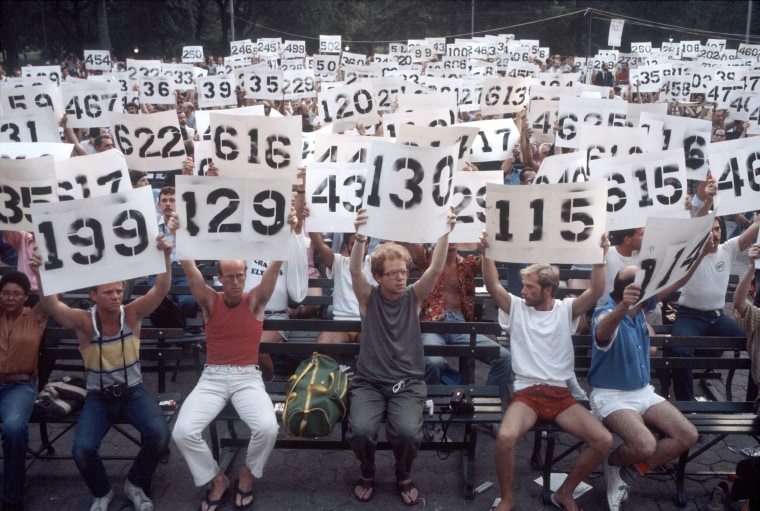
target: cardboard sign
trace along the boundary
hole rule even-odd
[[[373,92],[372,82],[364,80],[352,84],[320,91],[318,95],[319,107],[319,113],[325,123],[333,123],[333,130],[337,132],[352,128],[358,124],[370,125],[377,123],[377,108]]]
[[[639,265],[634,282],[641,286],[641,295],[634,307],[645,302],[660,291],[681,279],[697,261],[711,230],[715,216],[715,211],[706,216],[684,219],[662,218],[652,217],[648,218],[639,256]]]
[[[489,115],[519,112],[528,106],[530,97],[529,90],[531,82],[531,78],[527,77],[523,78],[508,78],[486,78],[484,82],[483,93],[481,99],[481,110],[484,115]]]
[[[716,182],[718,190],[717,194],[720,214],[727,215],[757,210],[760,206],[760,145],[756,138],[743,138],[711,144],[708,150],[708,157],[713,178]]]
[[[36,158],[6,160],[2,160],[2,183],[0,183],[0,230],[17,230],[32,231],[31,204],[36,203],[56,202],[58,198],[58,187],[55,176],[53,157],[48,155]]]
[[[589,164],[590,181],[605,181],[608,188],[607,197],[607,230],[617,230],[643,227],[648,217],[653,216],[675,218],[689,218],[689,212],[685,210],[683,204],[687,188],[686,169],[682,151],[677,149],[673,150],[609,158],[592,159]]]
[[[0,143],[0,159],[21,159],[36,158],[41,156],[52,155],[55,161],[60,161],[70,158],[74,144],[50,142],[42,143],[19,142],[17,143]]]
[[[449,242],[454,243],[476,243],[486,225],[486,187],[487,183],[503,184],[503,173],[499,171],[486,171],[472,172],[459,170],[453,174],[453,187],[451,203],[455,208],[455,213],[457,217],[457,223],[455,228],[449,236]]]
[[[158,232],[153,195],[148,186],[137,189],[85,199],[33,205],[34,233],[44,261],[40,274],[45,294],[59,293],[105,283],[134,278],[164,272],[166,268],[163,252],[156,250],[156,239]]]
[[[60,142],[60,137],[58,127],[58,119],[55,112],[49,109],[35,111],[15,110],[5,114],[0,119],[0,143],[15,142]]]
[[[289,256],[289,240],[290,229],[286,220],[290,212],[291,194],[291,183],[289,179],[266,177],[222,177],[176,176],[177,204],[181,227],[177,232],[177,254],[178,258],[207,259],[244,259],[254,254],[265,259],[286,260]]]
[[[583,152],[572,152],[563,154],[548,156],[544,158],[534,180],[534,184],[551,184],[583,182],[588,180],[587,156]]]
[[[443,147],[425,148],[379,142],[372,145],[370,160],[372,167],[368,169],[363,203],[369,218],[368,223],[360,228],[361,233],[380,238],[419,243],[434,242],[448,230],[447,219],[453,185],[452,181],[457,159],[458,144]],[[411,220],[425,218],[424,222]]]
[[[479,162],[502,161],[508,158],[512,158],[514,145],[519,142],[519,132],[512,119],[495,119],[497,120],[478,121],[466,123],[462,123],[461,126],[474,127],[479,127],[478,135],[473,143],[471,150],[470,161],[475,163]]]
[[[103,152],[59,161],[55,163],[55,173],[58,184],[58,201],[82,199],[126,191],[132,189],[125,157],[114,149]]]
[[[118,83],[114,82],[94,82],[89,80],[65,82],[61,86],[61,91],[66,117],[66,126],[73,128],[110,127],[111,113],[123,113],[123,95],[120,91]]]
[[[399,128],[396,140],[396,143],[424,147],[436,147],[447,146],[453,144],[459,144],[457,166],[457,170],[462,170],[469,159],[470,155],[470,150],[480,130],[476,127],[459,125],[444,127],[433,127],[415,126],[407,124],[401,124]]]
[[[198,93],[197,95],[199,108],[213,108],[237,105],[237,96],[235,91],[236,83],[234,76],[222,75],[217,75],[199,78],[197,82]]]
[[[365,187],[367,165],[362,163],[326,163],[316,162],[310,164],[306,176],[305,193],[310,212],[307,223],[309,230],[315,232],[354,232],[353,222],[356,217],[356,212],[362,205]]]
[[[145,115],[112,114],[111,132],[116,146],[126,157],[128,168],[148,172],[166,171],[181,169],[182,163],[186,156],[176,111],[168,111]]]
[[[606,187],[600,182],[586,182],[564,184],[521,186],[487,184],[486,219],[489,246],[488,256],[496,261],[528,263],[556,263],[579,264],[600,263],[602,259],[601,237],[605,230]]]

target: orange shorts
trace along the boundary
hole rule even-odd
[[[547,385],[535,385],[515,392],[511,402],[521,402],[537,413],[539,420],[553,421],[562,412],[578,402],[572,396],[567,388]]]
[[[349,342],[359,342],[358,339],[360,332],[347,332],[349,338]]]

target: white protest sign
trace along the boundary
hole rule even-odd
[[[480,109],[484,81],[484,77],[476,77],[468,76],[462,78],[460,90],[459,100],[460,112],[466,112],[474,111]]]
[[[244,39],[246,40],[230,41],[230,56],[234,57],[245,58],[249,58],[253,56],[253,44],[250,39]]]
[[[479,128],[478,135],[472,145],[471,152],[470,161],[474,163],[480,162],[497,161],[502,161],[508,158],[512,158],[514,145],[518,143],[520,134],[512,119],[496,119],[494,120],[478,121],[459,124],[462,126]]]
[[[242,116],[210,113],[210,132],[214,147],[214,160],[221,173],[226,176],[252,176],[254,172],[277,171],[293,181],[301,163],[302,142],[301,137],[301,118],[292,116],[288,117]]]
[[[625,20],[619,19],[610,19],[610,26],[608,36],[608,46],[615,47],[620,47]]]
[[[211,108],[237,105],[237,97],[235,93],[236,81],[234,76],[224,75],[212,75],[204,77],[198,79],[197,83],[198,93],[197,95],[199,108]]]
[[[291,204],[291,182],[288,178],[258,176],[254,177],[224,177],[176,176],[176,185],[178,202],[177,209],[181,226],[176,235],[178,257],[204,259],[246,259],[255,254],[263,259],[286,260],[289,256],[289,244],[290,228],[287,222]]]
[[[123,113],[123,102],[118,83],[112,82],[94,82],[86,79],[86,81],[66,82],[61,85],[62,100],[65,106],[66,122],[66,127],[77,128],[104,127],[110,126],[110,118],[112,113]]]
[[[748,107],[749,109],[748,121],[750,125],[747,131],[748,135],[760,135],[760,95],[757,95],[751,99],[750,99]]]
[[[489,246],[488,256],[494,260],[506,262],[587,264],[602,262],[601,237],[605,230],[606,188],[603,183],[593,182],[523,186],[487,184],[486,219]]]
[[[155,205],[152,192],[148,186],[137,189],[80,200],[33,205],[34,233],[44,262],[40,273],[45,294],[49,295],[87,287],[104,283],[134,278],[166,271],[164,254],[156,249],[158,226],[155,220]]]
[[[397,112],[409,112],[430,109],[448,108],[449,112],[449,117],[447,125],[451,125],[456,124],[458,112],[457,99],[457,95],[456,91],[450,91],[432,92],[425,94],[420,94],[409,91],[400,91],[398,98],[398,107]]]
[[[715,215],[714,211],[708,215],[700,217],[681,219],[648,217],[639,255],[639,265],[634,282],[641,286],[641,293],[637,304],[644,303],[651,297],[681,279],[697,261],[711,230]]]
[[[0,118],[0,143],[7,142],[60,142],[60,137],[58,127],[58,119],[55,112],[49,109],[35,111],[15,110],[5,115]]]
[[[652,53],[652,42],[631,42],[630,45],[631,49],[631,53]]]
[[[542,162],[534,180],[534,184],[551,184],[581,182],[588,180],[587,158],[585,153],[576,151],[574,152],[555,155],[545,157]]]
[[[140,77],[157,77],[161,75],[161,68],[162,64],[160,60],[140,60],[127,58],[126,61],[127,70],[129,74],[128,77],[132,84],[137,84]]]
[[[285,58],[297,58],[306,56],[306,49],[304,40],[286,40],[283,44],[284,46],[283,50]]]
[[[730,94],[734,91],[740,91],[744,90],[744,84],[740,81],[711,81],[707,87],[705,92],[707,100],[716,103],[716,108],[721,109],[726,108],[726,109],[730,108],[730,104],[729,100]]]
[[[580,126],[585,124],[599,126],[625,126],[627,109],[627,103],[622,101],[614,101],[591,98],[579,98],[567,96],[561,96],[559,101],[558,116],[558,128],[555,141],[557,147],[578,149]]]
[[[176,90],[188,90],[194,88],[195,84],[194,66],[192,64],[162,63],[162,70],[161,74],[164,76],[169,76],[173,78],[173,83]]]
[[[196,131],[202,140],[211,140],[210,123],[210,115],[212,111],[206,110],[195,110],[196,126]],[[218,115],[237,116],[265,116],[265,107],[262,103],[258,105],[215,111],[213,112]]]
[[[319,35],[319,49],[320,53],[336,54],[342,52],[341,43],[341,35]]]
[[[639,83],[638,91],[642,92],[658,92],[665,84],[667,80],[666,76],[671,74],[672,70],[672,65],[660,64],[660,65],[640,66],[634,69],[630,69],[629,74],[630,85],[635,86]]]
[[[112,64],[109,50],[84,50],[84,58],[85,68],[89,71],[111,71],[111,66]]]
[[[126,157],[128,168],[148,172],[164,171],[180,169],[185,158],[185,151],[176,111],[175,110],[144,115],[118,114],[114,113],[111,117],[111,132],[116,146]]]
[[[445,127],[440,127],[415,126],[408,124],[401,124],[398,128],[396,143],[424,147],[435,147],[448,146],[452,144],[458,144],[458,153],[457,170],[462,170],[469,159],[471,147],[480,131],[478,127],[458,125]]]
[[[55,163],[55,173],[58,184],[58,201],[81,199],[125,191],[132,189],[125,157],[115,149],[103,152],[59,161]]]
[[[45,65],[43,66],[24,66],[21,68],[24,77],[46,77],[50,81],[58,85],[61,83],[61,68],[57,65]]]
[[[536,77],[540,74],[540,68],[534,64],[525,62],[508,62],[505,72],[505,76],[514,78],[521,77]]]
[[[644,227],[647,217],[654,216],[674,218],[687,218],[690,214],[682,207],[687,183],[683,152],[674,148],[673,150],[609,158],[594,159],[589,162],[590,181],[605,181],[608,188],[607,199],[607,230],[617,230]]]
[[[182,63],[204,63],[204,57],[203,46],[184,46],[182,50]]]
[[[214,161],[213,155],[214,151],[214,145],[212,141],[208,140],[201,140],[194,143],[193,175],[200,176],[206,176],[210,163]]]
[[[58,200],[58,188],[55,176],[53,157],[48,155],[37,158],[6,160],[2,160],[2,184],[0,184],[0,230],[17,230],[32,231],[31,203],[54,202]]]
[[[360,228],[359,232],[378,238],[419,243],[434,242],[448,230],[447,219],[452,190],[452,179],[456,162],[458,145],[433,148],[424,148],[380,142],[376,142],[372,147],[370,159],[372,166],[367,172],[365,191],[363,202],[368,214],[368,223]],[[424,222],[416,221],[422,218]]]
[[[448,238],[451,243],[476,243],[485,227],[486,218],[485,214],[486,200],[486,183],[503,183],[503,171],[483,171],[473,172],[460,170],[453,174],[453,187],[451,203],[455,208],[455,213],[457,217],[457,223],[455,228]]]
[[[440,126],[444,127],[450,125],[451,121],[450,117],[451,111],[444,107],[442,108],[420,109],[410,112],[400,112],[384,114],[382,118],[383,133],[385,137],[393,138],[397,136],[400,126],[405,124],[409,125],[433,127]]]
[[[245,97],[252,99],[277,100],[281,100],[283,95],[283,71],[264,68],[254,68],[245,75]]]
[[[30,85],[18,88],[9,86],[0,82],[0,112],[3,112],[3,116],[10,115],[13,110],[28,110],[28,113],[39,111],[52,110],[59,119],[63,114],[63,106],[60,89],[58,86],[52,83],[46,83],[38,85]]]
[[[353,222],[356,217],[356,211],[361,207],[364,194],[367,165],[360,163],[325,163],[315,162],[309,165],[306,175],[305,192],[307,202],[309,206],[308,229],[313,232],[354,232]]]
[[[648,136],[647,129],[642,127],[636,128],[624,126],[603,126],[581,125],[578,146],[579,151],[587,156],[587,161],[607,156],[612,157],[624,156],[643,153],[647,148]]]
[[[502,78],[486,78],[484,82],[480,106],[483,114],[488,115],[519,112],[528,106],[529,102],[529,91],[531,82],[531,78],[527,77],[523,78]]]
[[[712,176],[716,180],[719,209],[721,215],[727,215],[757,210],[760,206],[760,145],[756,138],[741,138],[709,145],[708,154]]]
[[[362,80],[349,85],[331,88],[327,90],[323,89],[318,93],[319,111],[324,123],[333,123],[333,130],[339,132],[352,128],[358,124],[370,125],[376,123],[378,119],[372,85],[372,81]]]
[[[701,49],[701,44],[699,40],[693,41],[681,41],[681,58],[697,58]]]
[[[696,119],[657,114],[650,112],[642,112],[640,116],[640,125],[644,125],[651,120],[658,120],[663,122],[663,150],[674,148],[682,148],[685,155],[688,179],[704,180],[708,171],[707,152],[710,146],[712,130],[712,123],[707,120]]]
[[[51,154],[56,162],[70,158],[73,148],[73,144],[54,142],[37,143],[27,142],[13,142],[11,143],[0,143],[0,159],[22,159],[35,158]]]
[[[529,106],[527,117],[528,123],[533,132],[532,138],[538,143],[553,143],[555,138],[553,130],[554,125],[558,118],[558,110],[559,104],[558,100],[531,100]]]
[[[339,66],[339,56],[335,55],[314,55],[313,60],[313,69],[316,78],[328,81],[335,81]]]
[[[176,98],[174,94],[174,80],[168,76],[160,76],[158,77],[141,77],[139,80],[139,99],[141,104],[149,103],[151,104],[176,105]]]
[[[313,71],[309,69],[295,70],[285,71],[283,78],[284,84],[283,89],[284,95],[284,99],[288,100],[317,97],[316,87],[316,83]]]
[[[754,44],[740,43],[737,54],[744,57],[751,57],[757,59],[760,54],[760,44]]]
[[[315,136],[313,156],[310,160],[314,162],[345,163],[366,163],[370,150],[373,141],[372,137],[327,133],[323,133],[321,129]]]
[[[729,93],[728,97],[729,111],[728,116],[736,121],[745,121],[749,120],[750,112],[750,101],[759,96],[757,93],[747,92],[739,90],[734,90]]]

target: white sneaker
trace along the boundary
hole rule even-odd
[[[610,511],[620,511],[622,502],[628,499],[629,485],[624,482],[620,475],[621,466],[610,466],[606,458],[603,463],[604,473],[607,489],[607,498]]]
[[[89,511],[107,511],[110,504],[113,498],[113,490],[111,489],[106,495],[100,498],[95,498]]]
[[[143,490],[126,479],[124,486],[124,493],[133,504],[135,511],[153,511],[154,507],[152,502],[145,494]]]

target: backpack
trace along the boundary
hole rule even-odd
[[[162,301],[159,305],[150,315],[150,320],[153,326],[159,328],[186,328],[186,320],[181,310],[177,304],[167,296]]]
[[[63,376],[62,378],[47,383],[39,393],[38,397],[35,401],[32,414],[34,420],[44,420],[54,421],[59,420],[80,409],[84,402],[86,394],[86,384],[84,379],[80,377]]]
[[[286,382],[286,399],[283,411],[282,420],[287,437],[319,437],[328,435],[338,421],[346,417],[348,380],[347,376],[333,358],[314,352],[312,357],[300,363],[295,373]]]

